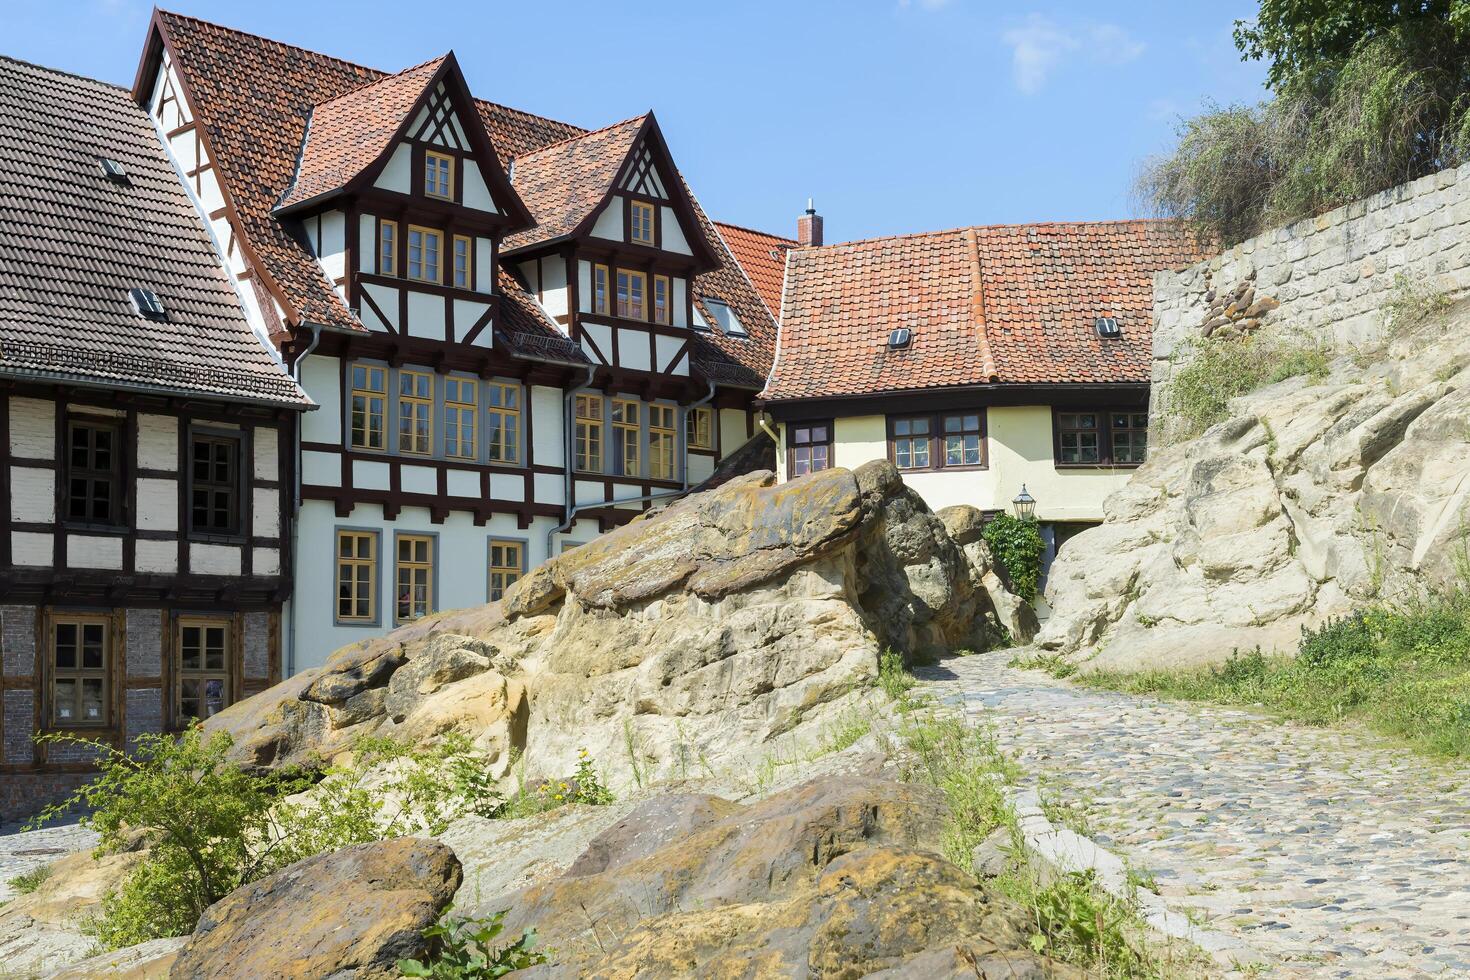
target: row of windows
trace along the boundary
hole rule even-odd
[[[666,325],[671,324],[672,310],[672,292],[670,277],[662,275],[653,275],[651,293],[649,276],[646,272],[617,268],[613,279],[609,265],[595,264],[592,270],[592,313],[606,315],[613,314],[626,319],[643,320]],[[615,282],[615,294],[610,291],[610,285]]]
[[[52,624],[50,640],[50,678],[47,716],[56,727],[105,727],[111,724],[112,631],[110,618],[102,615],[59,616]],[[173,648],[172,720],[180,727],[210,717],[227,707],[233,697],[230,619],[183,616],[176,621]]]
[[[336,559],[337,602],[335,619],[342,624],[376,624],[378,620],[378,531],[339,530],[337,534]],[[393,620],[395,625],[419,619],[433,611],[436,538],[427,535],[397,534],[394,539],[393,570],[394,601]],[[488,544],[487,597],[490,602],[499,600],[507,589],[525,573],[525,545],[520,541],[491,539]]]
[[[65,519],[74,522],[107,526],[123,526],[125,518],[122,512],[123,486],[123,446],[120,422],[109,419],[70,419],[66,431],[67,444],[64,452]],[[186,468],[189,532],[232,535],[241,531],[241,469],[242,441],[239,435],[199,432],[189,434]]]
[[[447,254],[445,247],[445,233],[440,230],[412,224],[407,225],[405,240],[400,238],[399,222],[384,219],[378,222],[378,273],[387,276],[403,276],[411,280],[435,284],[447,284],[465,290],[474,290],[474,239],[460,234],[452,236]],[[400,243],[406,245],[405,262],[400,272]]]
[[[888,456],[898,469],[908,471],[947,470],[987,467],[984,410],[888,417]],[[1136,411],[1068,411],[1055,414],[1054,458],[1057,465],[1135,465],[1144,462],[1147,452],[1148,413]],[[831,421],[791,423],[787,428],[788,471],[794,477],[832,467],[833,447]]]

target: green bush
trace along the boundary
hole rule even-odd
[[[1180,439],[1194,438],[1211,426],[1229,418],[1229,401],[1266,385],[1301,375],[1318,381],[1327,375],[1330,359],[1326,349],[1283,339],[1271,334],[1257,333],[1237,338],[1212,337],[1198,340],[1182,348],[1175,359],[1185,361],[1173,374],[1164,390],[1164,412],[1177,423],[1173,435]]]
[[[498,946],[493,944],[504,928],[503,921],[508,909],[483,918],[444,917],[422,933],[431,943],[431,953],[425,960],[401,959],[396,966],[404,977],[438,980],[491,980],[549,961],[546,953],[533,949],[536,939],[535,930],[529,930],[511,944]]]
[[[42,865],[11,878],[8,883],[17,894],[25,895],[33,893],[50,877],[52,870],[50,865]]]
[[[1041,536],[1038,523],[1034,519],[1022,520],[1002,511],[983,526],[982,534],[1001,572],[1014,594],[1028,602],[1035,601],[1041,570],[1041,560],[1045,550],[1045,543]]]

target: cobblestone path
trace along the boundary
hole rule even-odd
[[[1089,834],[1153,878],[1172,909],[1197,911],[1208,927],[1239,936],[1267,960],[1263,977],[1470,977],[1470,767],[1427,762],[1363,733],[1315,729],[1278,723],[1247,711],[1084,689],[1036,671],[1008,668],[1010,652],[951,659],[917,672],[940,698],[963,703],[971,717],[987,720],[1049,798],[1074,802]]]

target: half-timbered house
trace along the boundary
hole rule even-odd
[[[281,612],[294,580],[288,541],[296,419],[310,403],[252,328],[148,116],[124,89],[0,57],[0,533],[0,813],[9,818],[72,788],[91,771],[90,750],[36,740],[37,732],[66,732],[120,746],[142,733],[179,729],[281,678]]]
[[[436,610],[485,602],[550,554],[578,544],[713,473],[719,460],[757,434],[749,403],[763,383],[774,347],[775,318],[689,191],[651,112],[593,132],[473,98],[452,53],[392,75],[180,15],[155,13],[133,92],[153,117],[218,243],[228,272],[244,285],[251,317],[324,409],[301,420],[298,549],[302,569],[286,617],[286,670],[318,664],[332,649]]]

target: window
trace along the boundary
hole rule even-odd
[[[670,325],[671,318],[670,279],[665,276],[654,276],[653,283],[653,318],[656,323]]]
[[[746,330],[731,307],[723,301],[712,297],[703,297],[702,302],[715,322],[724,333],[739,336],[746,336]]]
[[[654,207],[650,204],[637,201],[630,201],[630,241],[651,246],[655,243],[654,222]]]
[[[831,422],[826,422],[788,423],[788,467],[789,479],[830,468],[832,455]]]
[[[603,412],[601,396],[594,394],[578,394],[575,399],[575,469],[587,472],[602,472],[602,436]]]
[[[477,457],[476,432],[477,404],[477,380],[448,377],[445,382],[445,454],[450,457],[472,459]]]
[[[1112,461],[1116,464],[1141,464],[1146,460],[1148,417],[1147,412],[1112,412],[1111,417],[1110,437],[1112,453]]]
[[[686,417],[686,441],[689,448],[695,449],[714,450],[714,421],[712,408],[706,407],[696,407],[690,409]]]
[[[521,542],[492,539],[489,544],[489,564],[488,599],[493,602],[501,599],[507,589],[521,577],[523,568],[523,546]]]
[[[894,419],[892,423],[892,449],[894,465],[899,469],[927,469],[931,467],[930,457],[932,420],[928,417]]]
[[[609,310],[608,294],[609,290],[609,268],[604,265],[593,265],[593,297],[592,312],[600,314],[607,314]]]
[[[983,416],[979,411],[972,413],[964,413],[941,416],[943,454],[941,463],[943,467],[985,466],[983,422]]]
[[[223,534],[233,534],[239,532],[239,464],[241,444],[237,437],[193,434],[190,439],[190,530],[196,532]]]
[[[617,275],[617,306],[616,315],[626,318],[642,320],[646,318],[646,292],[647,278],[645,273],[619,269]]]
[[[1096,464],[1101,462],[1101,447],[1097,413],[1064,412],[1057,415],[1058,441],[1058,462],[1062,464]]]
[[[611,404],[611,419],[613,430],[613,471],[615,475],[636,476],[640,474],[639,459],[640,433],[640,404],[635,401],[614,399]]]
[[[397,256],[398,224],[394,221],[380,220],[379,227],[378,271],[380,275],[390,276],[398,275]]]
[[[898,469],[905,470],[919,470],[984,466],[984,415],[978,411],[891,418],[889,422],[890,457]]]
[[[430,454],[432,447],[433,376],[426,372],[407,370],[401,370],[398,375],[398,452],[423,455]]]
[[[436,230],[410,225],[408,233],[408,278],[415,280],[433,283],[442,282],[442,233]]]
[[[111,421],[86,421],[72,420],[68,422],[67,471],[67,515],[68,520],[97,524],[121,524],[121,442],[119,427]]]
[[[386,448],[385,431],[386,399],[386,368],[363,365],[352,365],[352,371],[350,447],[357,449],[382,450]]]
[[[520,387],[515,384],[493,382],[488,385],[488,422],[489,460],[493,462],[513,464],[519,462]]]
[[[425,151],[425,182],[424,193],[428,196],[444,199],[453,199],[453,192],[455,161],[452,156],[433,151]]]
[[[473,288],[473,241],[470,237],[455,235],[453,241],[453,285],[458,288],[469,290]]]
[[[58,726],[102,726],[108,723],[108,681],[110,620],[101,616],[71,616],[57,618],[52,627],[51,660],[51,722]]]
[[[399,535],[395,541],[397,553],[396,564],[396,599],[395,623],[410,622],[428,615],[432,610],[432,581],[433,539],[427,536],[411,535]]]
[[[377,563],[377,533],[358,531],[339,531],[337,535],[337,580],[338,586],[337,621],[347,623],[376,623],[376,597],[375,578]]]
[[[180,617],[177,636],[178,667],[176,681],[175,721],[182,726],[209,718],[223,710],[230,702],[229,642],[229,621],[223,620]]]
[[[649,406],[649,450],[650,476],[655,479],[670,480],[675,479],[676,465],[676,410],[673,406],[653,404]]]

